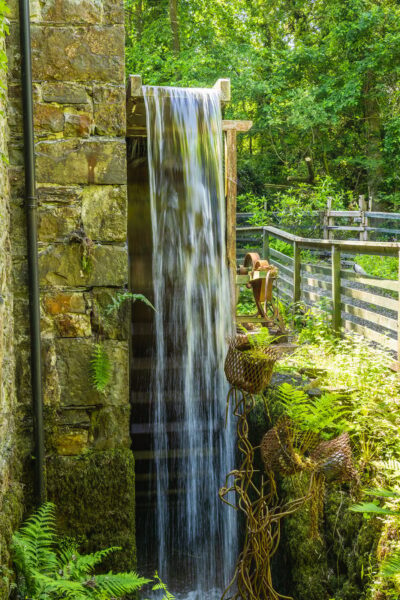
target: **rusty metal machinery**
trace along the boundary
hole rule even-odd
[[[261,259],[258,253],[250,252],[245,256],[243,265],[238,268],[237,275],[245,275],[249,278],[246,283],[246,287],[252,290],[257,310],[257,314],[260,318],[261,323],[278,334],[282,334],[286,333],[285,326],[273,293],[275,284],[278,276],[278,268],[271,264],[265,259]]]

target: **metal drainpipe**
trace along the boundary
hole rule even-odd
[[[44,502],[46,496],[44,470],[44,435],[41,369],[40,307],[37,235],[37,202],[35,180],[35,164],[34,141],[32,74],[31,51],[30,20],[29,0],[20,0],[21,68],[23,109],[25,169],[25,193],[27,228],[28,269],[29,279],[29,303],[31,338],[31,376],[35,449],[34,453],[35,469],[35,492],[38,503]]]

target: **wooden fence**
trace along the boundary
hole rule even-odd
[[[309,306],[324,302],[329,305],[332,313],[332,327],[337,331],[344,329],[356,332],[396,352],[400,361],[400,309],[399,280],[388,280],[367,276],[360,276],[352,270],[342,268],[341,257],[356,254],[379,255],[400,257],[400,242],[369,242],[313,239],[303,238],[269,226],[262,227],[239,227],[238,232],[257,232],[262,235],[262,256],[278,267],[279,271],[277,290],[279,296],[285,303],[295,303],[302,302]],[[329,257],[329,261],[318,264],[302,261],[302,249],[309,249],[318,251]],[[291,245],[293,250],[293,256],[289,256],[270,247],[271,238],[282,240]]]

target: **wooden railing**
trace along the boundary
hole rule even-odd
[[[239,227],[236,232],[259,232],[262,236],[262,256],[278,267],[279,271],[277,286],[278,294],[283,301],[291,303],[302,302],[309,306],[324,300],[330,307],[332,314],[332,328],[339,333],[342,328],[362,334],[368,339],[375,341],[396,352],[400,361],[400,305],[399,280],[389,280],[367,276],[360,276],[352,270],[341,268],[341,256],[351,254],[378,255],[400,257],[400,242],[379,242],[328,240],[303,238],[270,226],[262,227]],[[316,264],[302,261],[302,249],[318,250],[329,257],[329,264]],[[282,240],[291,245],[293,249],[293,256],[289,256],[272,248],[270,244],[271,238]]]

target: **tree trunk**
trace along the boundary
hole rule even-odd
[[[137,41],[140,41],[142,37],[143,31],[143,0],[136,0],[135,15],[135,25],[136,37]]]
[[[177,0],[169,0],[169,12],[172,37],[173,52],[177,55],[180,53],[180,46],[179,29]]]

